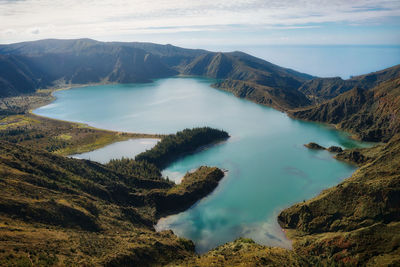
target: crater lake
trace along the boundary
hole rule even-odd
[[[217,166],[228,172],[215,191],[184,212],[161,219],[155,227],[159,230],[172,229],[177,235],[193,240],[196,245],[196,250],[201,253],[239,237],[249,237],[262,244],[273,246],[290,247],[291,245],[277,223],[276,217],[279,211],[297,202],[313,197],[325,188],[331,187],[352,174],[355,167],[334,159],[332,153],[307,149],[303,145],[310,142],[316,142],[326,147],[336,145],[345,148],[361,146],[359,142],[350,139],[347,135],[328,126],[291,119],[285,113],[238,98],[231,94],[211,87],[214,80],[190,77],[178,77],[156,80],[152,83],[90,86],[55,92],[56,100],[48,105],[34,110],[35,114],[57,119],[85,123],[95,127],[112,130],[141,133],[164,134],[174,133],[185,128],[208,126],[227,131],[231,136],[228,140],[182,158],[163,170],[164,175],[178,183],[185,173],[202,165]],[[100,151],[102,161],[127,154],[126,147],[122,145],[123,153],[118,153],[118,146]],[[130,142],[135,144],[133,157],[137,152],[139,142]],[[86,153],[86,158],[90,158],[90,153]]]

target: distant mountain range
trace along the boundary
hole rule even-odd
[[[125,83],[150,82],[151,79],[169,77],[179,74],[201,76],[210,78],[249,81],[265,86],[284,89],[289,92],[297,89],[303,82],[312,78],[311,76],[277,66],[265,61],[240,52],[226,53],[218,53],[202,50],[186,49],[168,45],[160,45],[148,43],[140,43],[100,42],[88,39],[79,39],[77,40],[45,40],[0,46],[0,96],[12,96],[24,93],[34,92],[38,88],[50,87],[59,84],[112,83]]]
[[[149,82],[153,79],[180,75],[192,75],[216,79],[215,87],[232,92],[237,96],[290,113],[294,118],[338,124],[342,128],[352,131],[364,140],[377,141],[390,139],[394,133],[399,132],[397,93],[399,89],[396,82],[390,82],[400,77],[400,65],[377,72],[344,80],[338,77],[330,78],[319,78],[275,65],[266,61],[241,52],[220,53],[197,49],[187,49],[169,45],[132,42],[101,42],[89,39],[63,40],[48,39],[44,40],[6,45],[0,45],[0,97],[5,97],[33,93],[36,89],[43,88],[93,83],[128,83]],[[390,108],[381,101],[389,101]]]

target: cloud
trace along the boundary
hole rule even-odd
[[[380,23],[390,17],[400,18],[400,0],[361,0],[357,1],[339,0],[240,0],[236,1],[226,0],[156,0],[152,1],[106,0],[89,0],[85,1],[77,0],[30,0],[20,1],[0,0],[0,15],[2,22],[0,27],[6,29],[11,28],[16,31],[15,38],[26,39],[33,35],[39,35],[45,37],[64,38],[87,37],[106,39],[109,35],[128,36],[144,34],[165,34],[170,33],[212,31],[268,29],[286,30],[319,28],[324,23],[344,23],[353,24]],[[54,26],[55,31],[43,31],[43,27],[50,24]],[[7,41],[8,36],[0,35],[0,41]],[[32,31],[32,25],[36,25],[37,29]]]
[[[40,28],[31,28],[27,30],[29,31],[28,32],[32,34],[36,35],[40,33]]]
[[[16,34],[16,31],[13,29],[7,29],[3,31],[3,34],[7,35],[11,35]]]

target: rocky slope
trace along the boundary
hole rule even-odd
[[[240,238],[232,242],[225,244],[214,249],[201,256],[188,258],[173,263],[166,266],[202,266],[206,267],[211,266],[244,266],[248,267],[255,266],[273,266],[278,267],[285,266],[302,267],[310,265],[306,258],[290,250],[274,247],[266,247],[255,243],[252,239]]]
[[[396,78],[383,82],[371,89],[367,90],[357,87],[330,100],[321,104],[304,109],[294,111],[291,115],[297,118],[328,123],[335,124],[340,128],[347,130],[359,136],[362,140],[371,141],[387,141],[396,134],[400,132],[400,72]]]
[[[222,89],[226,91],[232,92],[235,96],[248,99],[256,103],[264,105],[269,106],[282,111],[286,111],[290,109],[298,107],[307,106],[312,103],[301,93],[294,89],[283,89],[279,87],[274,88],[267,86],[260,85],[254,82],[241,81],[237,80],[224,80],[221,82],[219,82],[214,85],[217,88]]]
[[[355,88],[366,90],[370,89],[378,85],[383,82],[399,77],[400,65],[396,66],[379,71],[363,75],[353,77],[347,80],[344,80],[339,77],[327,78],[315,78],[311,80],[305,82],[300,86],[298,90],[307,96],[307,98],[314,103],[320,103],[333,98],[341,94],[351,90]]]
[[[305,106],[311,103],[304,95],[296,89],[304,82],[312,78],[312,76],[301,73],[288,69],[283,68],[265,61],[241,52],[234,52],[230,53],[210,53],[204,54],[196,58],[182,70],[183,74],[201,76],[219,79],[220,81],[213,86],[231,92],[239,97],[248,99],[258,103],[274,107],[281,110],[285,110],[296,107]]]

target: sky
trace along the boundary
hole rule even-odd
[[[338,44],[355,45],[359,44],[380,45],[400,45],[400,0],[271,0],[267,1],[255,0],[154,0],[150,1],[120,0],[0,0],[0,40],[1,44],[50,38],[91,38],[102,41],[145,41],[165,44],[169,43],[186,47],[269,45],[334,45]]]

